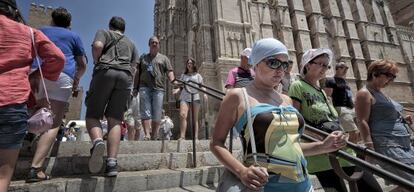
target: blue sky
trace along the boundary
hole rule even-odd
[[[64,7],[70,11],[72,15],[72,31],[73,31],[79,34],[83,42],[89,61],[86,74],[81,78],[81,84],[85,91],[88,90],[92,72],[92,67],[91,44],[97,29],[107,29],[108,23],[112,16],[120,16],[124,18],[126,22],[126,30],[125,34],[134,42],[140,54],[148,51],[148,39],[153,33],[153,16],[154,0],[81,0],[17,0],[18,5],[26,21],[28,21],[28,12],[31,3],[41,4],[45,6],[59,7],[60,6]],[[84,119],[85,107],[83,103],[81,118]]]

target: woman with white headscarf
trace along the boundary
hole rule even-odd
[[[335,130],[342,130],[338,121],[338,115],[334,107],[319,84],[319,80],[325,77],[325,73],[330,68],[330,64],[333,57],[333,53],[330,49],[322,48],[317,49],[311,49],[305,52],[302,58],[301,65],[301,78],[291,84],[288,94],[293,99],[293,106],[302,114],[307,125],[320,129],[329,133]],[[307,157],[309,173],[314,174],[318,177],[318,180],[325,190],[331,190],[333,189],[340,192],[347,191],[346,187],[340,178],[335,173],[330,164],[327,154],[317,155],[318,156]],[[382,191],[380,187],[373,176],[369,174],[364,174],[363,178],[358,181],[358,187],[359,191]],[[339,161],[345,172],[349,174],[354,172],[355,166],[344,160],[340,159]],[[349,154],[354,152],[348,149]]]
[[[227,169],[223,175],[217,191],[245,191],[246,189],[270,191],[313,191],[306,169],[306,161],[303,155],[313,155],[335,151],[345,145],[344,135],[340,132],[331,133],[323,142],[307,143],[299,143],[299,137],[303,133],[304,121],[296,109],[291,106],[292,102],[288,96],[279,93],[272,88],[279,84],[288,66],[288,51],[285,45],[273,38],[258,40],[253,47],[249,62],[253,66],[256,73],[255,79],[246,88],[235,88],[228,91],[221,105],[211,141],[210,148],[213,153]],[[229,131],[234,125],[238,133],[240,133],[245,156],[243,163],[234,158],[224,145]],[[258,167],[252,164],[255,155],[252,155],[251,145],[256,145]],[[244,185],[227,185],[230,178],[239,178]],[[251,119],[254,135],[254,142],[251,141],[248,125],[249,118]],[[247,107],[251,112],[251,116],[247,117]]]

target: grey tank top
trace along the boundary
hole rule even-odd
[[[375,104],[371,105],[371,110],[368,124],[370,128],[371,134],[375,147],[399,147],[410,148],[410,135],[406,126],[403,122],[403,118],[401,115],[403,108],[400,104],[393,100],[385,96],[382,92],[367,88],[371,94],[375,99]]]

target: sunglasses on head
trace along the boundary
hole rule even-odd
[[[392,74],[394,73],[386,72],[382,72],[379,74],[382,74],[389,78],[391,78],[393,81],[396,77],[396,75]]]
[[[332,67],[330,65],[326,64],[317,63],[312,61],[312,62],[309,63],[314,64],[315,64],[321,67],[326,69],[330,69]]]
[[[277,59],[274,57],[271,57],[264,59],[265,62],[268,67],[272,69],[280,69],[287,70],[287,69],[289,66],[289,62],[287,61],[281,61]]]

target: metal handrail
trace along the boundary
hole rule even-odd
[[[412,112],[413,114],[414,110],[414,109],[404,108],[402,109],[405,111]]]
[[[339,150],[331,153],[339,158],[340,157],[352,163],[367,171],[377,175],[386,179],[393,183],[400,185],[409,189],[414,190],[414,183],[405,179],[374,165],[372,165],[361,159],[353,156],[341,150]],[[347,141],[347,146],[350,148],[363,155],[367,155],[374,158],[375,160],[385,162],[391,165],[404,171],[408,170],[409,174],[413,173],[414,168],[371,150],[356,144]],[[187,85],[197,90],[215,98],[222,101],[222,97],[220,97],[207,91],[183,81],[176,79],[172,82],[177,81],[185,85]],[[327,136],[327,133],[308,125],[305,125],[308,129],[322,136]],[[303,133],[302,138],[313,141],[320,141]],[[222,92],[216,92],[222,95],[226,95]],[[201,84],[203,87],[207,88],[208,86]],[[194,144],[193,151],[195,148]],[[232,142],[232,140],[229,141]],[[192,154],[195,155],[195,153]]]
[[[386,178],[393,183],[400,185],[408,189],[414,190],[414,183],[406,179],[396,175],[377,166],[371,164],[359,158],[353,156],[344,151],[340,150],[331,153],[336,156],[344,159],[358,166],[366,171],[373,173],[381,177]],[[315,142],[320,141],[303,133],[302,138]]]
[[[402,163],[396,160],[389,157],[376,152],[373,150],[366,148],[368,147],[363,146],[347,141],[347,147],[351,148],[352,149],[356,152],[365,156],[366,155],[372,157],[376,159],[380,159],[385,162],[391,164],[395,167],[400,168],[398,169],[403,169],[409,173],[414,175],[414,167],[408,165],[404,163]],[[328,136],[328,133],[327,133],[316,128],[306,124],[306,129],[323,136]]]
[[[201,83],[196,82],[191,80],[189,80],[189,82],[194,83],[200,86],[201,87],[205,88],[219,94],[223,96],[226,94],[221,91],[211,87],[205,85]]]

